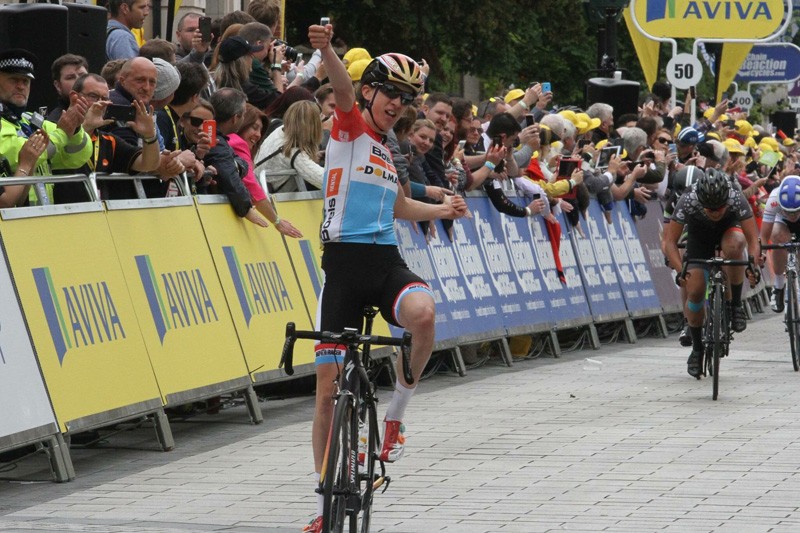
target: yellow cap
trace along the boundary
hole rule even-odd
[[[754,138],[752,137],[747,137],[744,142],[744,146],[750,148],[757,148],[757,144]]]
[[[353,82],[358,82],[360,81],[364,71],[371,61],[371,59],[359,59],[354,61],[348,66],[347,70],[350,77]]]
[[[714,107],[710,107],[703,113],[703,117],[709,120],[714,113]],[[728,116],[724,114],[722,114],[722,115],[718,117],[717,121],[723,121],[728,120]]]
[[[514,100],[521,98],[526,94],[522,89],[517,88],[510,91],[505,95],[504,100],[506,104],[510,104]]]
[[[742,146],[736,139],[732,138],[728,138],[722,143],[727,149],[730,154],[736,153],[744,155],[744,150]]]
[[[591,118],[588,114],[584,113],[577,113],[578,119],[587,125],[583,128],[579,128],[579,133],[583,134],[588,132],[599,127],[602,122],[600,118]]]
[[[343,55],[342,61],[346,67],[350,65],[356,61],[364,59],[370,60],[372,59],[370,53],[366,49],[362,48],[351,48]]]
[[[789,146],[793,146],[797,143],[796,142],[793,138],[789,137],[786,137],[783,141],[783,145],[789,147]]]
[[[558,114],[573,124],[579,134],[585,133],[588,123],[581,120],[577,114],[573,111],[569,110],[561,110]]]
[[[764,145],[769,146],[772,151],[779,151],[779,144],[777,140],[773,137],[763,137],[760,142],[761,145]]]
[[[736,120],[735,123],[735,129],[737,134],[744,137],[752,136],[754,131],[752,125],[746,120]]]
[[[710,132],[706,132],[705,137],[707,139],[711,139],[719,141],[721,140],[719,134],[716,132],[712,131]]]

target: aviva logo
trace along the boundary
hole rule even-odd
[[[31,269],[60,365],[68,350],[110,342],[126,338],[125,332],[107,283],[103,281],[58,287],[54,286],[49,267]]]
[[[148,254],[134,257],[155,325],[162,345],[168,330],[197,326],[220,321],[202,275],[199,269],[185,270],[155,274]]]
[[[234,248],[229,245],[222,248],[243,314],[248,327],[253,316],[285,311],[293,309],[293,305],[288,291],[277,264],[273,261],[265,262],[241,263]]]
[[[685,3],[685,7],[677,8],[678,0],[648,0],[646,7],[646,22],[666,19],[699,20],[756,21],[761,20],[772,20],[773,16],[767,1],[729,0],[691,0]]]

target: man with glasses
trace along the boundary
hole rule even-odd
[[[143,143],[141,148],[128,142],[112,133],[97,131],[101,127],[113,122],[102,118],[109,103],[109,89],[105,79],[96,74],[85,74],[77,79],[72,87],[71,99],[77,96],[85,98],[91,105],[83,123],[84,130],[91,136],[92,152],[88,161],[81,168],[68,171],[88,174],[92,172],[103,173],[120,173],[153,172],[159,167],[160,151],[157,142]],[[134,102],[136,110],[135,120],[126,124],[142,139],[153,139],[155,135],[155,125],[154,116],[142,103]],[[54,185],[54,203],[58,204],[91,201],[83,183],[58,183]],[[104,199],[126,198],[127,196],[119,196],[120,192],[111,181],[99,181],[100,197]]]
[[[362,327],[364,305],[376,305],[388,322],[407,329],[412,335],[411,370],[417,384],[430,356],[434,340],[434,298],[427,284],[409,270],[399,253],[394,228],[394,218],[421,221],[439,218],[457,218],[467,214],[466,203],[459,196],[445,197],[443,204],[427,204],[407,198],[399,184],[390,153],[382,140],[423,88],[423,77],[418,63],[405,55],[393,53],[374,58],[363,72],[358,92],[365,107],[358,109],[349,74],[331,46],[332,26],[311,25],[309,35],[311,46],[320,51],[334,90],[336,104],[330,141],[327,148],[323,189],[325,195],[321,239],[324,245],[322,267],[326,275],[320,299],[317,329],[332,331]],[[316,405],[312,434],[315,471],[320,473],[332,416],[334,381],[344,357],[341,347],[319,344],[316,349]],[[402,369],[398,367],[394,393],[386,412],[381,460],[389,462],[399,459],[404,450],[403,414],[415,390],[404,380]],[[322,527],[323,497],[318,495],[316,516],[306,528],[306,532],[320,532]]]
[[[670,223],[665,226],[664,249],[670,267],[679,273],[683,266],[677,243],[686,225],[686,257],[694,259],[708,259],[714,256],[718,244],[724,258],[742,260],[746,250],[752,265],[746,269],[751,286],[757,282],[753,258],[760,255],[757,229],[750,206],[740,191],[732,187],[729,178],[723,172],[709,168],[699,179],[691,190],[682,195],[676,205]],[[688,322],[692,343],[692,351],[687,362],[687,372],[698,379],[702,372],[701,364],[703,351],[702,332],[706,286],[706,279],[701,265],[690,265],[684,278],[675,278],[679,285],[686,288],[687,298],[684,313]],[[730,289],[727,293],[731,298],[727,303],[730,307],[731,329],[737,333],[746,330],[745,312],[742,303],[742,293],[746,267],[738,266],[724,267]]]

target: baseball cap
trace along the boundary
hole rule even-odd
[[[692,127],[687,127],[682,129],[678,135],[677,139],[679,143],[688,144],[696,144],[704,140],[704,136],[699,131]]]
[[[730,154],[736,153],[744,155],[744,150],[741,144],[737,140],[732,138],[729,138],[722,142]]]
[[[224,63],[232,62],[242,57],[251,53],[260,51],[264,49],[264,45],[250,45],[248,41],[239,36],[233,36],[225,39],[219,46],[219,53],[220,61]]]
[[[746,120],[736,120],[735,123],[735,129],[737,134],[744,137],[748,136],[752,136],[753,132],[753,128],[751,124]]]
[[[364,59],[368,61],[372,59],[370,53],[366,49],[362,48],[351,48],[343,55],[342,61],[347,68],[356,61]]]

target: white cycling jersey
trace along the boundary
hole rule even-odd
[[[381,141],[381,137],[366,124],[357,106],[346,113],[337,107],[334,113],[334,120],[330,138],[327,148],[323,188],[324,193],[323,218],[320,234],[322,242],[340,242],[397,245],[394,227],[394,206],[398,191],[398,176],[389,150]]]

